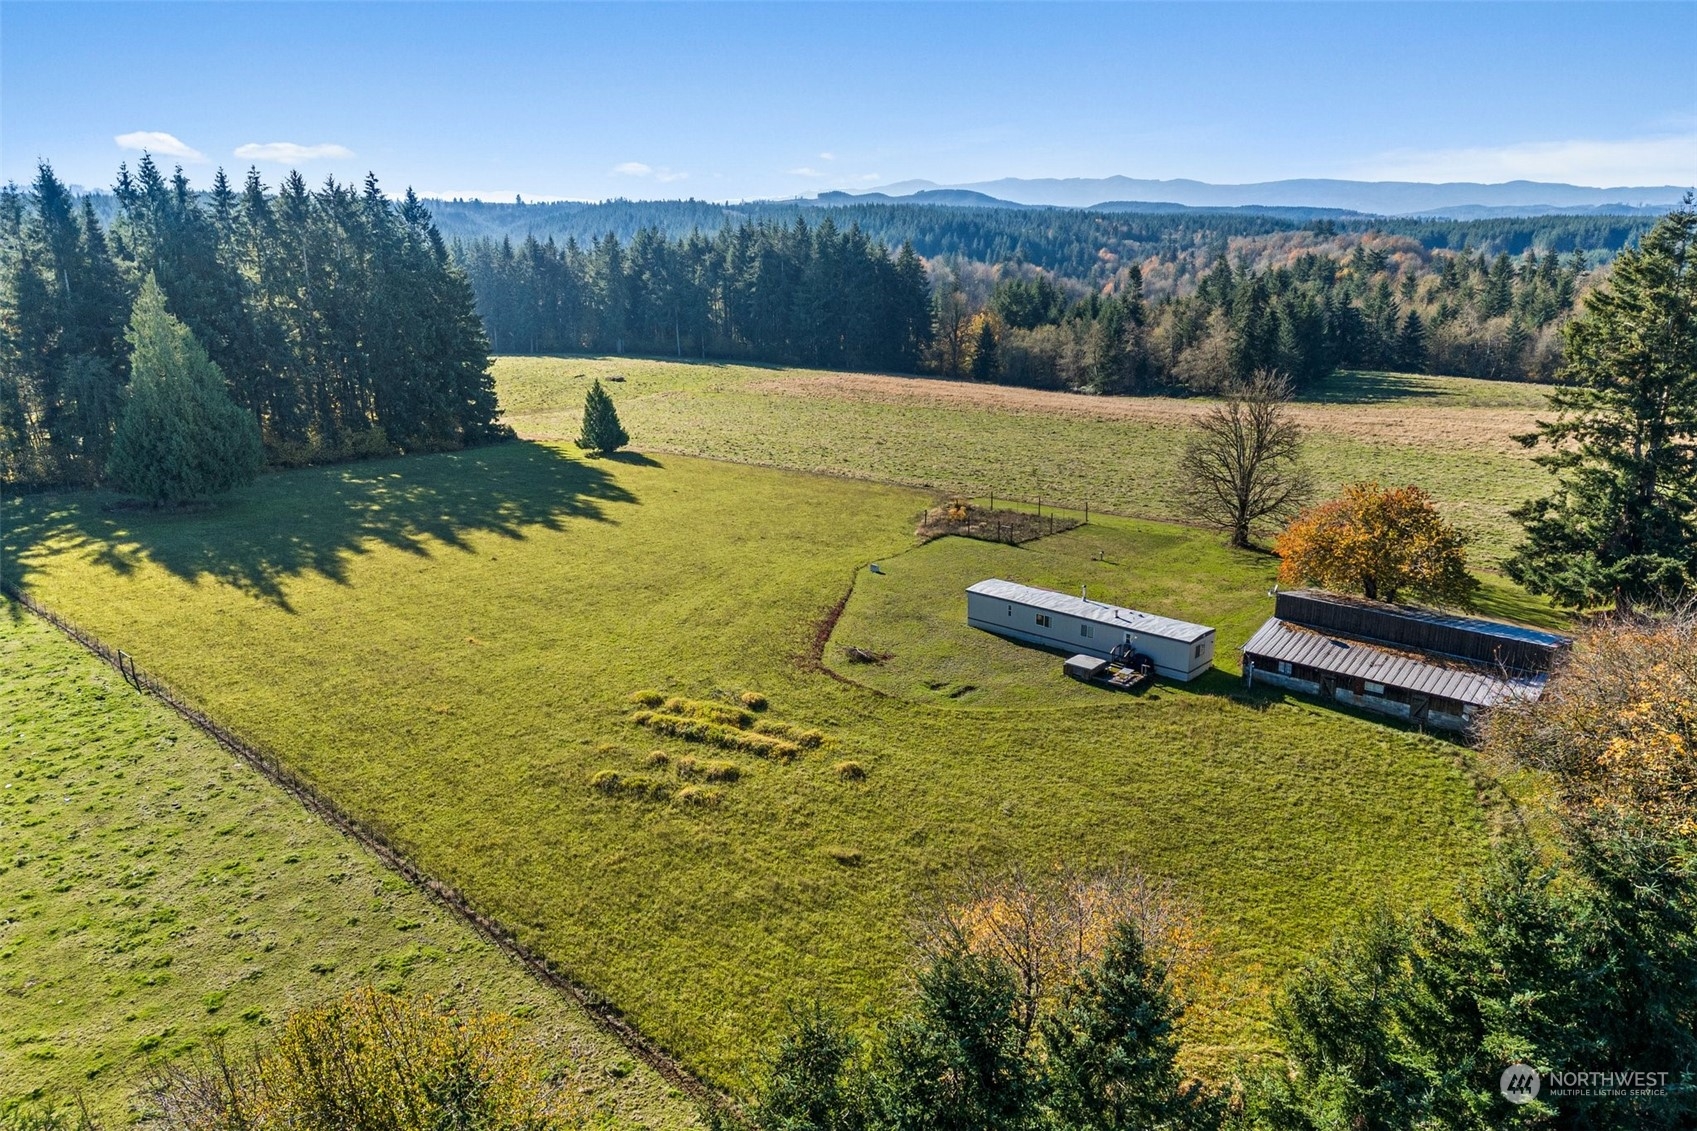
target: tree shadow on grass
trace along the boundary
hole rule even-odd
[[[250,487],[211,507],[182,511],[131,510],[110,494],[89,492],[33,496],[6,501],[1,575],[6,582],[27,590],[46,556],[73,555],[121,577],[148,561],[193,584],[210,578],[292,610],[284,590],[289,580],[312,573],[346,585],[349,562],[381,545],[428,559],[441,548],[469,550],[468,536],[488,533],[520,541],[533,528],[560,530],[569,519],[608,520],[606,505],[638,502],[635,496],[613,479],[612,470],[541,444],[515,442],[449,454],[405,457],[264,475]]]
[[[1340,371],[1299,390],[1295,400],[1302,403],[1349,405],[1367,405],[1395,401],[1440,398],[1448,395],[1445,389],[1418,375],[1384,372]]]
[[[645,453],[629,450],[619,450],[600,457],[611,462],[627,465],[654,468],[663,466],[658,459]]]

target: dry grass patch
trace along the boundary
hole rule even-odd
[[[787,762],[801,753],[801,746],[794,742],[740,729],[736,727],[685,716],[645,710],[631,713],[630,721],[665,735],[686,741],[703,743],[745,752],[764,758]]]
[[[748,390],[865,403],[919,406],[953,411],[970,410],[1069,418],[1097,422],[1152,424],[1182,429],[1190,427],[1213,403],[1205,398],[1145,397],[1110,397],[931,378],[855,373],[808,373],[749,382]],[[1533,430],[1540,411],[1537,407],[1472,407],[1460,412],[1454,403],[1431,405],[1400,403],[1385,405],[1303,403],[1292,406],[1292,413],[1304,428],[1380,443],[1416,446],[1435,444],[1457,447],[1485,447],[1506,453],[1522,451],[1510,437]]]

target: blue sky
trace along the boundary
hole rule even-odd
[[[0,2],[0,179],[26,181],[44,156],[72,183],[101,187],[144,146],[203,185],[219,164],[236,173],[255,163],[270,184],[293,166],[315,181],[376,171],[388,189],[488,198],[761,197],[875,187],[916,177],[953,184],[1009,176],[1133,176],[1237,182],[1308,176],[1424,180],[1555,180],[1606,186],[1697,182],[1697,3],[1520,4],[782,4],[41,4]]]

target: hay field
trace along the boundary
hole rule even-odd
[[[1177,462],[1189,422],[1209,404],[1205,399],[1099,397],[925,378],[607,357],[502,357],[494,369],[507,418],[523,436],[566,442],[577,436],[584,390],[593,376],[625,378],[609,387],[639,448],[667,451],[888,481],[938,490],[1045,497],[1138,517],[1179,520]],[[1363,478],[1420,485],[1433,493],[1453,520],[1474,534],[1476,563],[1490,568],[1501,561],[1519,538],[1509,508],[1546,490],[1546,475],[1511,437],[1530,431],[1548,396],[1546,386],[1399,374],[1342,373],[1305,393],[1295,412],[1308,431],[1306,458],[1323,492]]]
[[[98,1114],[126,1124],[151,1061],[192,1054],[219,1036],[238,1050],[294,1008],[364,984],[518,1015],[606,1127],[694,1127],[693,1107],[585,1017],[356,844],[302,809],[297,802],[39,620],[6,602],[0,614],[0,890],[0,1109],[23,1099],[66,1104],[77,1094]]]
[[[416,863],[454,885],[716,1083],[739,1088],[791,999],[818,996],[862,1018],[886,1009],[911,951],[905,924],[968,864],[1128,861],[1179,886],[1218,949],[1223,992],[1187,1032],[1189,1058],[1204,1068],[1263,1046],[1269,988],[1361,908],[1379,898],[1442,903],[1485,852],[1486,821],[1466,757],[1457,747],[1296,701],[1238,698],[1230,671],[1146,696],[1081,702],[1046,655],[982,638],[945,679],[979,686],[948,700],[842,682],[808,661],[821,622],[870,562],[941,563],[902,599],[906,611],[948,620],[966,572],[1025,577],[1222,625],[1221,660],[1266,608],[1270,562],[1183,527],[1110,520],[1024,548],[943,542],[904,554],[929,495],[902,487],[662,454],[587,461],[560,447],[519,442],[490,449],[268,475],[234,498],[204,511],[166,514],[111,509],[102,494],[34,496],[5,503],[5,570],[40,600],[96,631],[248,738],[272,749],[354,813],[381,826]],[[754,689],[770,699],[768,718],[824,733],[824,745],[787,762],[701,747],[632,722],[630,693],[643,689],[715,702]],[[733,760],[740,776],[710,784],[679,775],[684,756]],[[645,781],[631,792],[591,786],[604,770]],[[868,623],[857,589],[838,635]],[[843,781],[830,768],[844,758],[863,764],[865,781]],[[909,673],[928,660],[895,636]]]

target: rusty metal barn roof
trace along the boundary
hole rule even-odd
[[[1215,631],[1211,627],[1181,621],[1000,579],[988,579],[968,587],[967,592],[988,596],[1026,606],[1039,608],[1127,630],[1189,643],[1202,639]]]
[[[1243,647],[1244,653],[1265,659],[1288,662],[1480,706],[1490,706],[1512,698],[1538,698],[1546,681],[1545,675],[1511,676],[1482,666],[1449,659],[1412,653],[1296,625],[1274,617],[1267,620]]]

